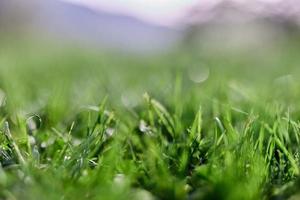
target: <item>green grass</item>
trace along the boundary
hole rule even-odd
[[[0,199],[219,199],[300,199],[299,187],[300,145],[300,76],[299,44],[293,41],[266,52],[244,52],[213,54],[203,51],[178,51],[150,57],[124,55],[120,53],[109,53],[73,48],[38,45],[24,42],[17,45],[2,45],[0,57],[0,125],[1,129],[0,138],[1,143],[0,154]],[[197,84],[197,78],[204,81]]]

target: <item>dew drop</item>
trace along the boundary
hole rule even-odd
[[[190,80],[196,83],[201,83],[207,80],[210,74],[210,71],[208,67],[204,66],[200,65],[202,66],[194,67],[190,68],[188,71],[188,75]]]

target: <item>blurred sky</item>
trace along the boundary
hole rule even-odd
[[[62,0],[65,1],[70,2],[82,5],[85,5],[91,8],[97,9],[101,9],[107,11],[128,15],[136,17],[145,21],[155,23],[161,25],[169,25],[174,23],[180,18],[184,16],[184,11],[188,9],[198,2],[198,0],[108,0],[110,1],[104,0]]]
[[[209,9],[223,2],[238,4],[244,7],[261,7],[261,5],[274,6],[276,7],[271,10],[279,10],[282,4],[289,5],[293,10],[293,4],[299,4],[299,0],[108,0],[61,0],[91,7],[89,8],[100,9],[116,13],[128,15],[136,17],[145,21],[167,26],[175,24],[187,14],[191,8],[195,7],[200,7],[204,10]],[[269,9],[262,11],[267,13]],[[287,9],[283,10],[288,13]]]

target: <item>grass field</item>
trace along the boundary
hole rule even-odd
[[[283,42],[279,47],[271,50],[259,49],[255,51],[224,52],[216,54],[203,51],[176,51],[150,57],[126,55],[119,53],[96,52],[91,50],[28,43],[2,44],[0,58],[0,124],[1,128],[0,171],[0,199],[198,199],[300,199],[300,180],[299,176],[300,156],[300,78],[299,40]]]

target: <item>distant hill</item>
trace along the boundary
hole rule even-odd
[[[54,38],[76,42],[86,45],[91,45],[97,47],[109,47],[122,49],[131,51],[142,52],[157,51],[164,50],[172,46],[181,36],[181,32],[176,30],[148,23],[132,17],[110,13],[103,11],[93,10],[86,7],[59,1],[52,1],[48,0],[42,1],[36,1],[29,6],[27,2],[23,7],[19,5],[20,1],[12,1],[3,0],[0,11],[6,10],[2,23],[10,24],[11,30],[15,30],[14,28],[18,19],[23,28],[20,30],[38,36]],[[7,22],[14,17],[14,25]],[[18,2],[18,11],[15,7]],[[23,14],[18,14],[21,9]]]

